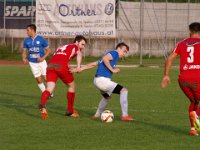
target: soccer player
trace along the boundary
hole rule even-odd
[[[57,79],[60,78],[68,87],[68,91],[66,95],[68,101],[68,105],[66,113],[67,116],[76,117],[74,118],[79,117],[79,115],[77,111],[72,107],[74,107],[75,93],[75,83],[74,78],[72,72],[71,74],[69,68],[68,64],[70,60],[77,56],[77,66],[76,70],[80,71],[82,59],[82,49],[84,49],[86,45],[87,41],[85,37],[80,35],[77,35],[74,40],[74,44],[69,44],[59,47],[55,52],[51,59],[49,60],[47,70],[47,89],[42,93],[41,98],[41,103],[39,104],[39,108],[41,112],[41,116],[43,119],[47,119],[48,115],[46,107],[46,103],[50,94],[51,94],[55,87]]]
[[[194,22],[189,25],[190,37],[190,38],[185,39],[177,44],[177,45],[166,61],[164,75],[161,85],[163,89],[164,88],[171,82],[169,76],[170,68],[174,59],[179,55],[180,57],[180,72],[178,81],[181,89],[188,98],[190,101],[189,110],[188,108],[191,127],[190,132],[191,137],[192,136],[198,136],[198,132],[196,131],[200,129],[200,124],[198,119],[198,115],[200,115],[200,109],[198,106],[200,98],[200,23],[198,22]]]
[[[33,24],[29,24],[31,25],[27,25],[26,29],[28,37],[24,39],[24,45],[23,47],[24,49],[22,53],[22,59],[25,64],[28,63],[31,69],[33,75],[36,79],[38,84],[38,86],[43,93],[45,90],[45,86],[43,82],[42,77],[46,80],[46,72],[47,64],[45,58],[49,55],[51,51],[45,38],[36,34],[36,26]]]
[[[120,69],[116,67],[116,66],[118,59],[124,57],[125,55],[129,50],[129,46],[122,42],[122,43],[117,44],[116,48],[115,50],[111,50],[104,55],[98,62],[94,62],[81,67],[81,71],[92,68],[98,65],[94,80],[94,84],[96,87],[100,92],[103,97],[99,103],[97,110],[93,118],[99,118],[102,112],[105,110],[106,106],[110,99],[113,93],[121,95],[120,96],[120,102],[122,111],[122,115],[121,120],[128,121],[135,120],[129,115],[128,114],[128,101],[127,99],[128,95],[128,91],[126,88],[119,84],[115,82],[111,81],[112,74],[116,74],[120,72]],[[79,70],[70,70],[73,72],[79,72]]]

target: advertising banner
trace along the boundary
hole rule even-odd
[[[115,29],[115,0],[47,0],[36,0],[36,18],[37,34],[45,36],[68,36],[83,35],[88,36],[109,37],[115,37],[116,32]]]
[[[33,4],[29,2],[4,2],[0,2],[0,28],[4,28],[4,19],[5,21],[5,28],[8,29],[23,29],[27,27],[25,26],[31,23],[34,23],[35,19],[35,6],[33,6]],[[4,17],[5,15],[5,19]],[[5,6],[5,9],[4,7]]]

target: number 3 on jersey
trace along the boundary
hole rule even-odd
[[[187,57],[187,62],[189,63],[193,63],[194,61],[194,47],[187,47],[187,52],[189,52],[189,57]]]

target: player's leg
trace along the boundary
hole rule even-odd
[[[45,86],[42,79],[42,76],[38,76],[40,77],[36,77],[36,79],[38,86],[42,93],[43,92],[45,91]]]
[[[97,89],[101,92],[101,94],[103,97],[100,101],[98,105],[98,107],[94,116],[93,115],[93,119],[99,118],[102,112],[105,110],[106,106],[109,101],[111,97],[110,98],[111,93],[109,94],[108,95],[107,91],[109,88],[110,87],[106,84],[108,79],[107,79],[103,77],[95,77],[93,83]]]
[[[46,104],[46,103],[49,97],[52,92],[53,90],[54,92],[55,86],[55,82],[47,82],[47,86],[46,90],[42,93],[41,99],[41,103],[45,108]]]
[[[135,120],[129,115],[128,114],[128,90],[122,86],[118,84],[116,84],[118,85],[114,88],[113,93],[119,94],[120,96],[120,103],[122,111],[122,115],[121,120],[128,121]]]
[[[193,87],[195,88],[193,88],[194,94],[194,99],[196,100],[195,103],[195,107],[194,105],[196,113],[199,117],[200,115],[200,107],[198,106],[200,99],[200,81],[197,80],[196,83],[195,82]]]
[[[66,97],[67,97],[68,103],[66,115],[69,116],[71,116],[74,112],[74,108],[75,94],[75,83],[73,80],[73,82],[66,84],[68,85],[68,89]]]
[[[98,107],[94,116],[93,115],[93,119],[100,118],[101,114],[105,109],[107,104],[108,103],[110,98],[111,98],[108,94],[101,91],[101,93],[103,97],[100,101]]]
[[[42,74],[39,63],[35,63],[29,62],[30,67],[33,75],[36,79],[38,86],[42,93],[43,91],[44,93],[45,87],[45,86],[42,79],[42,75],[41,77]]]
[[[193,112],[196,111],[196,104],[195,100],[194,91],[193,91],[191,86],[191,82],[182,80],[183,79],[179,79],[179,85],[181,89],[188,98],[190,100],[190,104],[188,110],[190,122],[190,127],[191,125],[190,131],[190,135],[193,136],[197,136],[198,134],[194,126],[195,118],[193,116]]]
[[[65,71],[60,72],[59,76],[62,81],[68,86],[68,90],[66,95],[68,102],[67,110],[65,114],[67,116],[75,117],[75,118],[79,117],[79,114],[78,113],[74,108],[75,94],[76,96],[75,89],[75,83],[73,75],[71,73],[70,74],[68,70],[63,70]]]
[[[42,119],[47,119],[48,117],[48,115],[46,107],[46,103],[49,98],[51,92],[52,94],[52,92],[55,88],[55,82],[47,82],[47,89],[42,93],[41,97],[41,101],[38,107],[39,107],[40,111],[41,111],[41,115]]]
[[[94,85],[100,90],[105,92],[103,93],[105,93],[110,97],[112,93],[115,93],[120,94],[120,102],[122,110],[122,118],[120,119],[125,120],[133,120],[133,118],[132,117],[128,115],[128,99],[127,101],[128,90],[124,88],[120,85],[114,82],[107,78],[100,77],[96,77],[94,80]],[[102,104],[105,104],[106,107],[106,105],[108,101],[107,99],[102,99],[99,104],[99,109],[98,107],[96,115],[98,115],[98,112],[102,112],[100,111],[103,110],[103,107],[102,108],[101,105]],[[103,105],[102,105],[102,106],[105,106]]]
[[[47,67],[47,63],[45,59],[44,61],[39,63],[40,71],[41,69],[41,74],[44,80],[47,81],[46,77]],[[53,92],[52,92],[49,97],[53,97]],[[43,85],[44,85],[44,84],[43,83]],[[47,86],[47,85],[46,84],[46,86]],[[43,92],[43,91],[42,90],[42,92]]]
[[[200,131],[200,123],[199,119],[200,113],[200,107],[198,106],[200,98],[200,81],[196,80],[198,81],[192,83],[192,88],[194,95],[194,100],[195,100],[193,108],[194,111],[191,111],[190,114],[190,118],[192,119],[196,130]]]
[[[48,114],[46,108],[46,103],[51,93],[54,91],[57,79],[58,79],[58,77],[57,73],[53,70],[47,70],[47,86],[46,90],[42,93],[41,97],[41,101],[39,105],[39,108],[41,112],[41,117],[44,119],[48,118]]]

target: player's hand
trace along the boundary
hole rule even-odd
[[[24,64],[27,64],[28,62],[29,61],[25,58],[23,59],[22,59]]]
[[[167,76],[164,76],[161,84],[162,88],[164,88],[169,84],[171,83],[170,77],[166,75]]]
[[[72,68],[68,71],[70,71],[70,73],[76,73],[77,72],[76,68]]]
[[[39,62],[45,61],[44,60],[44,58],[42,57],[40,57],[36,60]]]
[[[82,69],[80,68],[76,68],[77,72],[78,73],[82,72]]]
[[[79,73],[83,70],[80,68],[71,68],[70,71],[70,73]]]
[[[120,69],[119,68],[115,68],[111,71],[114,73],[115,73],[115,74],[120,72]]]

